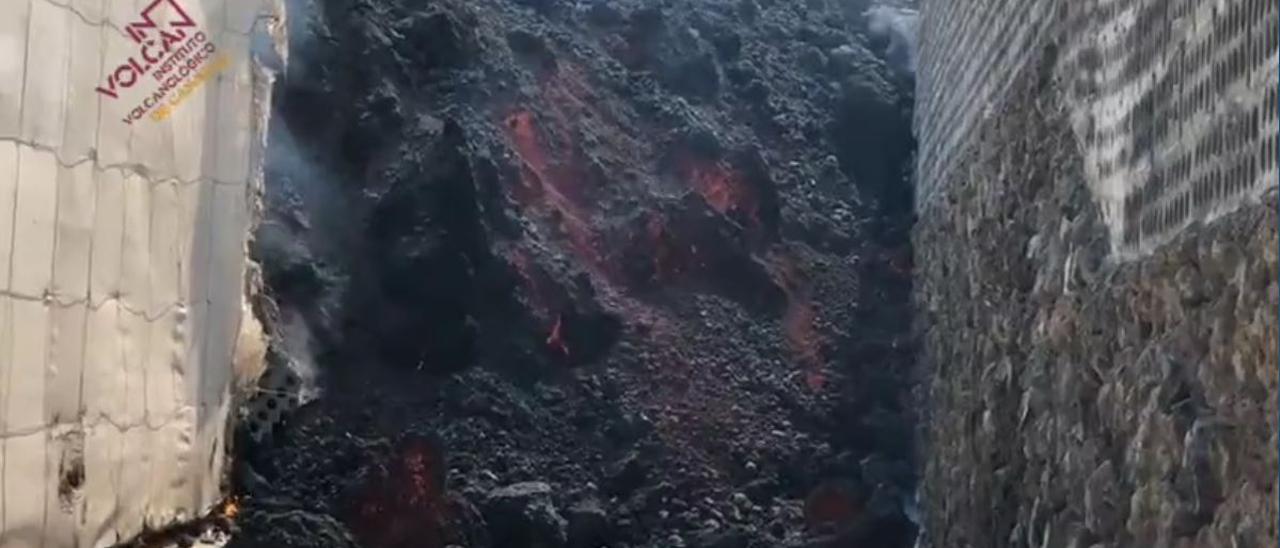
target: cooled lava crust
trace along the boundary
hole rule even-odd
[[[237,547],[493,548],[540,547],[906,547],[912,543],[913,442],[910,223],[910,74],[883,61],[887,40],[867,32],[866,4],[850,0],[598,0],[297,0],[290,3],[289,69],[278,85],[267,164],[267,217],[253,246],[272,300],[259,304],[275,334],[274,367],[293,361],[315,367],[319,394],[256,442],[247,421],[236,444]]]

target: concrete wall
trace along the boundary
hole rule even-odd
[[[260,329],[246,306],[246,239],[256,215],[270,76],[250,61],[252,34],[276,27],[259,1],[170,0],[6,0],[0,23],[0,547],[104,546],[129,538],[144,528],[199,514],[220,498],[227,424],[236,377],[253,378],[263,356]],[[198,46],[208,55],[184,71],[170,64],[180,79],[154,78],[164,55]],[[157,104],[173,107],[163,121],[150,117],[161,105],[129,124],[124,118],[167,83],[171,86]],[[172,41],[166,50],[162,30]]]
[[[1276,188],[1277,110],[1277,4],[1269,0],[1055,0],[958,2],[931,0],[924,2],[921,45],[920,98],[915,126],[921,142],[919,175],[921,209],[936,204],[939,189],[963,172],[975,125],[1003,100],[1012,76],[1046,45],[1055,48],[1044,78],[1056,77],[1086,162],[1087,180],[1112,232],[1112,250],[1118,258],[1145,255],[1190,224],[1216,219]]]

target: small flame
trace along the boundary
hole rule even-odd
[[[371,477],[357,503],[350,526],[362,546],[376,547],[415,546],[434,548],[447,545],[443,540],[449,517],[443,467],[445,462],[442,450],[427,440],[411,439],[392,460]]]
[[[222,514],[227,518],[235,518],[240,512],[240,508],[237,499],[231,498],[226,501],[222,509]]]
[[[556,321],[545,343],[551,348],[561,353],[566,356],[570,355],[569,349],[563,339],[563,320],[562,316],[558,316]]]

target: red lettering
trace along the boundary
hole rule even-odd
[[[130,125],[150,112],[158,120],[168,115],[168,108],[163,106],[164,100],[205,62],[204,52],[212,52],[217,49],[180,4],[180,0],[150,0],[134,22],[125,25],[126,34],[139,45],[138,53],[109,73],[105,83],[95,88],[95,92],[113,99],[119,99],[119,88],[132,88],[149,74],[160,85],[139,103],[122,121]],[[197,29],[188,33],[187,28]]]
[[[160,31],[161,38],[166,52],[171,50],[173,44],[181,42],[186,36],[185,32],[179,29],[175,32],[171,33],[164,31]]]
[[[112,76],[112,78],[122,86],[126,88],[132,87],[136,83],[138,72],[135,71],[135,67],[128,65],[122,65],[116,69],[116,70]],[[127,79],[123,76],[121,76],[122,73],[126,75]]]
[[[129,59],[129,64],[136,72],[136,76],[145,75],[150,66],[145,68],[140,65],[135,58],[131,57]],[[132,83],[128,84],[123,84],[127,87],[131,87]]]
[[[100,86],[94,89],[100,94],[105,95],[113,99],[119,98],[116,92],[116,79],[114,75],[110,75],[107,80],[107,89]]]
[[[182,8],[175,0],[155,0],[139,14],[141,21],[129,23],[126,28],[128,35],[136,42],[140,44],[144,42],[148,30],[158,29],[153,13],[163,3],[168,3],[176,16],[169,23],[170,28],[186,28],[195,27],[195,22]]]
[[[154,64],[162,59],[159,57],[153,57],[150,53],[150,46],[154,45],[154,41],[149,41],[141,47],[141,56],[150,64]]]

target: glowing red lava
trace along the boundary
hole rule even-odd
[[[826,377],[821,370],[822,360],[819,348],[819,335],[815,326],[816,316],[812,303],[806,299],[800,300],[790,296],[788,306],[784,316],[783,323],[787,341],[797,359],[805,367],[804,378],[807,386],[814,391],[818,391],[825,387]]]
[[[682,171],[684,175],[709,206],[722,215],[737,213],[746,217],[753,226],[759,227],[759,204],[754,192],[742,181],[740,176],[722,163],[693,160],[685,160]]]
[[[521,158],[535,171],[541,173],[546,171],[548,164],[546,157],[539,140],[533,113],[521,110],[513,113],[507,118],[506,125],[508,129],[507,133]]]
[[[524,110],[519,110],[507,116],[505,126],[509,138],[522,162],[521,179],[522,185],[513,193],[523,209],[544,212],[550,215],[553,228],[567,239],[573,251],[590,266],[600,268],[603,263],[597,247],[597,238],[589,223],[590,213],[588,208],[580,205],[582,171],[576,167],[575,162],[551,162],[533,114]],[[571,150],[571,143],[560,143],[560,149]]]
[[[410,441],[400,452],[398,459],[385,471],[367,484],[351,528],[363,545],[378,548],[397,548],[411,546],[430,548],[444,547],[447,512],[443,481],[443,459],[438,449],[424,440]]]
[[[806,521],[810,528],[815,529],[834,527],[851,524],[861,511],[861,507],[854,494],[846,487],[829,483],[821,485],[814,489],[806,499],[804,509]]]
[[[546,340],[546,343],[548,347],[565,356],[570,356],[570,351],[563,339],[563,315],[557,317],[556,321],[552,328],[550,333]]]
[[[785,338],[796,360],[803,369],[805,383],[812,391],[819,391],[825,387],[827,378],[823,370],[824,362],[821,350],[822,336],[817,326],[817,314],[810,293],[809,285],[791,257],[787,255],[774,255],[772,272],[774,280],[787,296],[787,305],[782,321]]]

